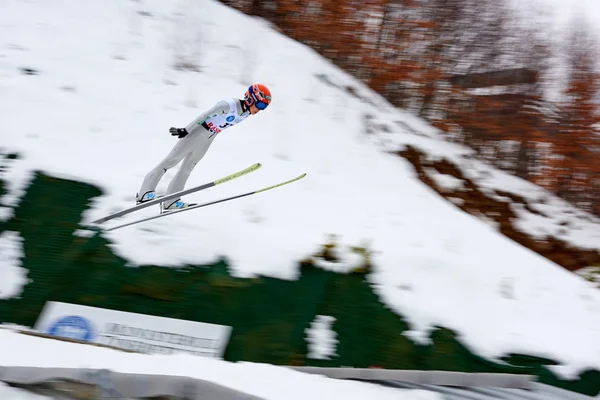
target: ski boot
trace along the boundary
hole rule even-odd
[[[171,203],[167,202],[160,203],[160,212],[162,213],[183,209],[188,208],[188,207],[196,205],[198,203],[185,203],[179,199],[169,202]],[[167,203],[169,205],[164,205]]]
[[[148,201],[153,200],[156,198],[156,194],[154,191],[151,191],[147,192],[140,198],[138,194],[136,192],[136,204],[140,204]]]

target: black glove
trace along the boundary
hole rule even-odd
[[[179,128],[171,127],[169,130],[172,136],[178,136],[178,138],[182,138],[186,136],[188,133],[188,131],[184,128]]]

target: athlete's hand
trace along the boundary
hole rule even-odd
[[[178,138],[182,138],[186,136],[188,133],[188,131],[184,128],[179,128],[171,127],[169,130],[172,136],[178,136]]]

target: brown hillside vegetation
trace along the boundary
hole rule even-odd
[[[497,224],[498,230],[506,236],[569,270],[573,271],[593,265],[600,265],[600,252],[586,249],[577,248],[555,237],[548,237],[543,240],[539,240],[516,228],[514,223],[518,218],[510,205],[521,204],[530,212],[534,214],[540,213],[523,197],[513,193],[496,190],[495,194],[510,200],[502,201],[485,193],[454,164],[444,159],[440,160],[429,160],[427,155],[411,146],[407,146],[406,150],[396,153],[408,160],[414,167],[419,179],[445,198],[467,213],[493,221]],[[440,173],[452,176],[462,181],[463,185],[458,189],[451,189],[439,187],[436,183],[426,172],[426,168],[432,168]]]

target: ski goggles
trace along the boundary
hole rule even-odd
[[[250,87],[248,91],[245,95],[245,100],[249,106],[254,105],[255,105],[257,109],[262,110],[266,109],[268,107],[269,103],[263,100],[259,100],[256,96],[254,92],[252,87]]]
[[[257,101],[254,103],[257,108],[257,109],[262,110],[266,109],[268,105],[269,104],[265,102],[261,100],[262,101]]]

